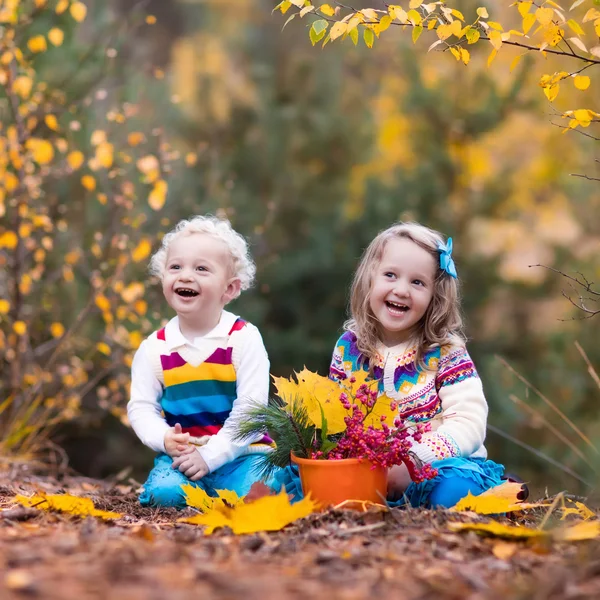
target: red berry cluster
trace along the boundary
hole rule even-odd
[[[387,468],[405,463],[414,482],[420,482],[437,476],[437,471],[428,464],[417,466],[411,458],[410,451],[413,442],[420,442],[423,433],[431,429],[429,424],[408,424],[398,415],[394,420],[392,428],[385,423],[386,415],[381,416],[381,428],[376,428],[371,425],[365,426],[365,422],[377,402],[378,394],[377,389],[371,390],[366,383],[358,387],[353,403],[345,392],[340,393],[340,400],[346,410],[352,410],[351,415],[345,418],[346,429],[334,448],[325,456],[321,450],[314,451],[310,457],[331,460],[354,458],[369,460],[375,467]],[[397,404],[391,403],[392,410],[397,410]],[[349,382],[354,383],[353,378]]]

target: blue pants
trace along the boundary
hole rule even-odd
[[[411,483],[404,494],[404,498],[398,501],[388,501],[389,505],[394,507],[408,504],[414,507],[432,508],[453,506],[470,492],[473,495],[478,495],[490,488],[501,484],[504,467],[490,460],[466,458],[451,458],[432,462],[432,466],[438,470],[438,477],[419,483]],[[293,502],[302,499],[303,495],[297,468],[295,465],[280,470],[276,475],[273,487],[278,490],[283,484],[288,494],[293,495]]]
[[[216,490],[226,489],[234,491],[241,497],[248,493],[252,484],[261,479],[256,467],[260,467],[264,459],[258,454],[251,454],[240,457],[216,470],[197,481],[192,481],[178,470],[172,468],[172,460],[167,454],[160,454],[155,458],[154,465],[144,485],[144,490],[139,498],[141,504],[145,506],[175,507],[182,508],[186,506],[185,495],[180,486],[190,484],[201,488],[211,496],[217,496]]]

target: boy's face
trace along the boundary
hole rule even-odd
[[[168,303],[180,316],[197,319],[208,322],[214,321],[224,306],[236,296],[239,290],[239,279],[231,276],[231,256],[227,246],[223,241],[208,235],[195,233],[178,237],[171,243],[168,251],[163,280],[163,292]]]

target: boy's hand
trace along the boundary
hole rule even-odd
[[[394,501],[399,500],[402,498],[405,491],[412,481],[406,465],[402,464],[391,467],[388,472],[388,476],[387,499]]]
[[[198,451],[194,448],[193,452],[184,454],[178,457],[174,458],[172,468],[176,468],[192,481],[197,481],[209,473],[209,469],[208,466]]]
[[[187,446],[190,439],[190,433],[183,433],[181,425],[177,423],[165,433],[164,439],[165,451],[169,456],[173,458],[194,450],[194,446]]]

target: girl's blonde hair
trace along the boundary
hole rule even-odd
[[[383,255],[384,250],[389,240],[396,238],[408,239],[431,254],[438,266],[434,282],[433,297],[421,321],[421,326],[409,343],[417,346],[416,363],[419,367],[426,369],[423,359],[425,350],[433,345],[442,345],[452,343],[464,343],[465,339],[462,330],[463,325],[460,309],[460,298],[458,281],[440,268],[438,246],[445,241],[440,233],[417,223],[400,222],[379,233],[366,249],[356,270],[351,289],[350,304],[350,318],[344,325],[345,329],[354,332],[357,338],[357,345],[364,358],[369,360],[372,368],[380,338],[379,323],[369,306],[374,273]]]
[[[189,220],[181,220],[174,229],[163,237],[161,247],[150,259],[149,268],[151,274],[156,276],[162,281],[166,265],[168,250],[172,242],[179,237],[197,234],[204,234],[209,235],[224,242],[228,247],[232,263],[232,270],[234,277],[239,278],[241,283],[241,290],[245,290],[251,287],[255,276],[256,268],[249,252],[248,245],[244,237],[233,229],[229,221],[210,215],[205,216],[196,216]]]

